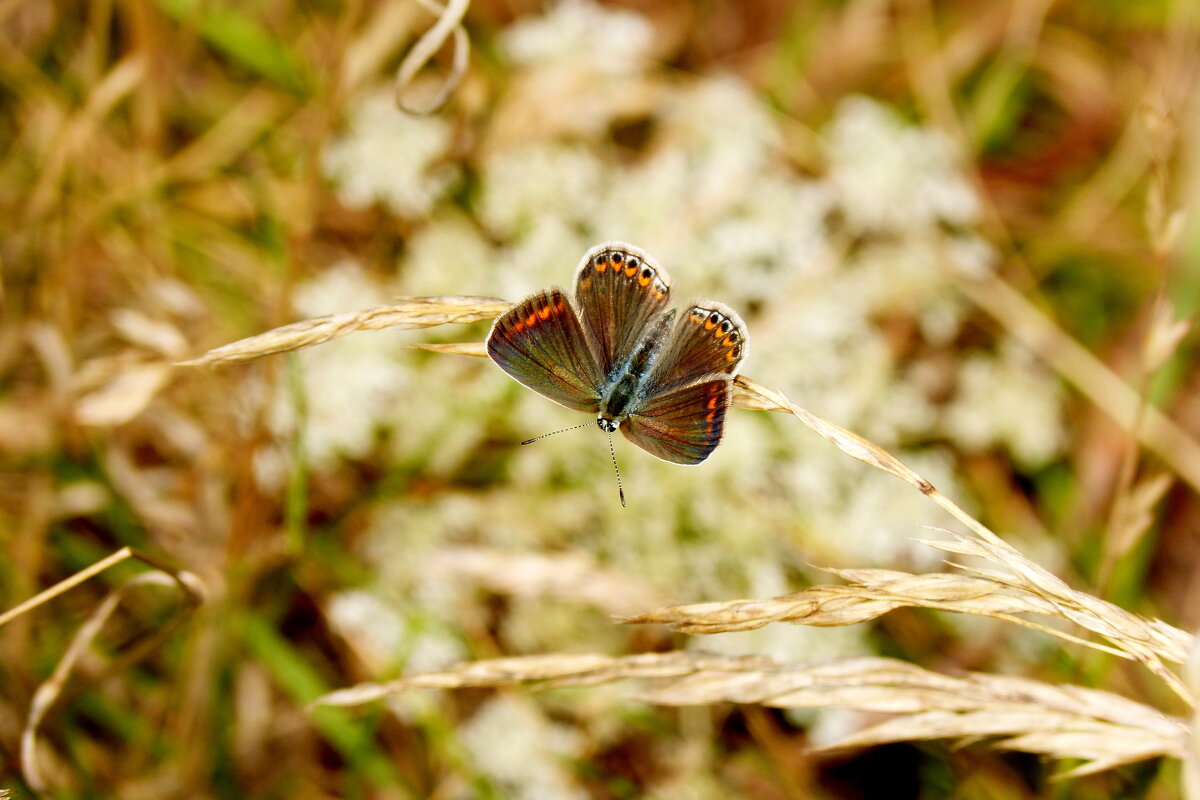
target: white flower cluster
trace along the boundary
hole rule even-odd
[[[584,61],[591,67],[606,71],[627,71],[643,68],[653,39],[653,30],[646,20],[636,14],[616,9],[607,9],[587,0],[563,0],[550,7],[545,16],[526,19],[509,30],[502,43],[504,52],[512,62],[526,66],[544,64],[556,65],[563,62]]]
[[[631,152],[615,145],[608,132],[631,121],[617,105],[597,125],[563,130],[538,124],[572,114],[570,93],[501,95],[495,118],[529,126],[481,153],[472,210],[441,201],[456,167],[430,168],[447,148],[448,130],[436,120],[414,120],[371,99],[352,115],[348,136],[328,154],[327,168],[349,203],[383,199],[402,216],[425,215],[407,244],[398,279],[400,294],[474,293],[518,297],[549,285],[568,285],[579,254],[600,240],[628,239],[656,255],[673,276],[676,304],[707,294],[743,311],[752,334],[744,372],[805,406],[890,448],[949,494],[959,497],[948,452],[914,443],[949,440],[964,449],[1005,448],[1025,467],[1043,465],[1062,445],[1059,395],[1053,379],[1008,348],[958,361],[947,358],[968,311],[952,282],[991,269],[994,254],[975,232],[981,205],[943,136],[905,122],[886,106],[861,96],[844,99],[823,133],[825,169],[804,177],[791,166],[782,125],[747,86],[731,76],[665,80],[642,66],[614,77],[630,96],[655,96],[635,120],[645,136]],[[767,565],[782,563],[927,564],[938,556],[910,542],[919,525],[947,523],[922,496],[898,480],[846,458],[788,417],[733,411],[716,454],[696,471],[658,462],[616,439],[631,509],[618,507],[606,447],[597,430],[579,431],[523,449],[505,460],[509,472],[492,490],[436,493],[399,539],[392,526],[381,526],[378,537],[410,546],[412,532],[429,527],[498,546],[531,547],[553,540],[601,553],[615,568],[653,577],[673,597],[725,596],[749,590]],[[502,437],[519,439],[585,421],[518,386],[483,361],[401,355],[387,336],[364,333],[302,353],[309,406],[309,449],[318,465],[335,453],[362,454],[380,425],[391,426],[396,457],[417,464],[421,474],[454,476]],[[500,49],[530,74],[585,57],[631,65],[649,47],[641,18],[582,0],[568,0],[542,17],[517,21],[505,34]],[[356,304],[336,288],[360,273],[333,267],[296,299],[302,313],[316,313],[307,294],[323,298],[319,311],[346,310]],[[600,113],[593,97],[577,97],[582,114]]]
[[[1064,427],[1060,418],[1060,395],[1057,384],[1018,344],[1007,344],[996,357],[973,355],[965,360],[959,372],[957,396],[945,414],[944,428],[964,450],[977,450],[1000,446],[1006,448],[1020,466],[1031,469],[1043,466],[1061,451],[1064,441]]]
[[[280,439],[296,434],[297,426],[303,421],[303,447],[310,464],[318,470],[331,467],[341,458],[365,458],[373,447],[379,427],[415,379],[397,361],[403,339],[400,331],[384,331],[369,335],[348,336],[296,353],[302,397],[295,397],[287,379],[277,388],[267,421]],[[312,317],[373,307],[387,303],[388,293],[356,264],[348,260],[334,265],[298,287],[293,297],[293,306],[300,317]],[[277,486],[281,479],[281,455],[277,449],[261,451],[256,460],[260,481]]]
[[[457,166],[442,162],[450,143],[451,131],[449,123],[435,117],[419,117],[398,110],[391,92],[381,91],[364,98],[352,108],[346,133],[329,147],[323,155],[323,165],[326,176],[337,186],[339,200],[349,208],[362,208],[381,201],[398,216],[413,218],[427,214],[441,197],[455,185],[461,173]]]
[[[835,119],[826,133],[830,160],[828,179],[837,192],[847,225],[854,231],[923,231],[932,223],[940,221],[957,226],[968,226],[978,221],[980,206],[978,198],[955,163],[953,147],[941,134],[906,124],[892,111],[878,103],[863,97],[850,97],[842,102]]]
[[[584,743],[581,734],[568,726],[551,722],[532,699],[512,693],[497,696],[482,705],[461,731],[460,740],[471,757],[472,765],[497,784],[501,795],[519,800],[538,800],[553,798],[585,800],[589,795],[578,782],[569,766],[570,762],[582,756]]]

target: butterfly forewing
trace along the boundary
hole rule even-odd
[[[745,325],[736,311],[718,302],[702,300],[694,303],[683,311],[649,378],[648,389],[652,394],[691,383],[713,374],[734,375],[745,354],[748,340]]]
[[[620,429],[630,441],[658,458],[680,464],[696,464],[706,459],[718,445],[722,437],[725,414],[730,402],[732,378],[723,375],[708,380],[677,388],[650,398],[621,424]]]
[[[588,333],[602,371],[605,377],[629,358],[641,338],[655,319],[664,312],[669,299],[670,278],[667,272],[649,259],[643,252],[623,243],[610,242],[595,247],[586,254],[576,273],[575,290],[576,303],[581,312],[583,326]]]
[[[488,337],[487,350],[492,360],[517,381],[561,405],[583,411],[597,412],[599,405],[599,392],[602,376],[594,355],[586,343],[580,321],[562,289],[552,288],[526,298],[496,320]]]

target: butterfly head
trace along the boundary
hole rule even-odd
[[[620,424],[620,420],[601,414],[597,419],[597,424],[600,429],[610,434],[618,430]]]

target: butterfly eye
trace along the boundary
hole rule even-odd
[[[621,264],[624,260],[624,256],[621,252],[617,251],[613,251],[610,256],[612,262],[617,264]]]
[[[607,255],[603,253],[596,255],[593,261],[597,271],[602,271],[605,269],[607,262]]]
[[[740,339],[739,335],[737,331],[731,331],[726,338],[725,343],[731,346],[737,343]]]
[[[733,328],[733,322],[727,318],[720,323],[719,329],[722,335],[729,335]]]
[[[698,307],[693,307],[690,311],[689,317],[691,321],[698,324],[704,322],[707,318],[707,312],[705,309]]]
[[[635,256],[627,256],[626,262],[627,268],[632,268],[636,270],[640,265],[640,260]]]

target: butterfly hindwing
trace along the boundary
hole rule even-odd
[[[670,275],[639,249],[621,242],[609,242],[593,248],[585,255],[576,272],[575,287],[576,304],[581,311],[583,327],[589,335],[604,377],[630,357],[639,341],[657,317],[664,312],[669,301]]]
[[[726,410],[730,404],[732,380],[728,375],[720,375],[650,397],[630,414],[619,428],[630,441],[660,459],[681,464],[697,464],[705,460],[718,445],[722,437]]]
[[[649,377],[648,388],[650,393],[666,391],[674,387],[689,384],[711,374],[734,374],[746,352],[748,336],[744,322],[736,311],[716,301],[698,300],[682,313],[663,351],[659,356]]]
[[[602,382],[599,366],[585,339],[579,318],[561,289],[552,288],[530,296],[496,319],[487,340],[487,350],[491,359],[507,373],[523,385],[564,406],[581,411],[597,412],[599,405],[599,388]]]

